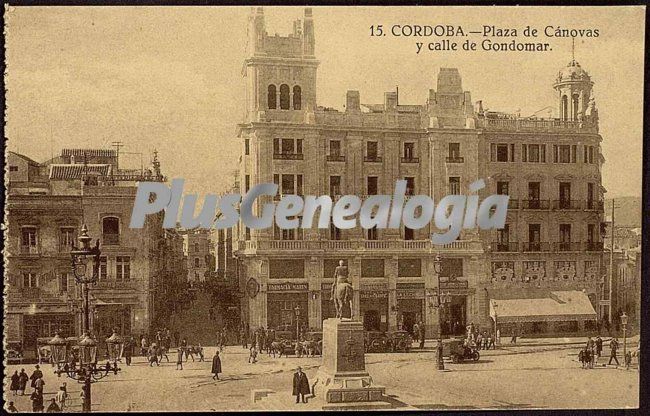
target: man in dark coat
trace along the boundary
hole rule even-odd
[[[40,371],[40,366],[37,364],[34,371],[30,377],[31,383],[31,387],[34,388],[36,387],[36,380],[43,377],[43,374],[41,370]]]
[[[421,320],[418,326],[419,330],[419,336],[420,342],[419,346],[421,350],[422,349],[424,348],[425,338],[425,327],[422,321],[421,323]]]
[[[29,379],[28,375],[26,374],[24,369],[21,369],[19,376],[19,387],[20,395],[24,395],[25,390],[27,385],[27,382]]]
[[[598,335],[596,338],[595,343],[596,354],[599,358],[601,356],[603,348],[603,342],[602,338]]]
[[[298,367],[296,373],[294,373],[293,382],[293,395],[296,396],[296,403],[300,403],[300,398],[302,394],[302,402],[307,403],[305,395],[310,393],[310,389],[308,379],[305,373],[303,372],[301,367]]]
[[[218,374],[222,372],[221,363],[221,361],[219,355],[219,351],[216,351],[212,361],[212,368],[211,372],[213,373],[213,380],[219,380]]]
[[[616,337],[614,337],[610,342],[610,358],[608,364],[608,365],[612,365],[612,360],[615,360],[617,366],[620,366],[619,359],[618,361],[617,355],[618,345],[618,341]]]

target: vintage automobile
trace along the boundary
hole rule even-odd
[[[7,348],[6,355],[8,364],[21,364],[23,361],[22,347],[20,341],[7,341]]]
[[[402,330],[398,330],[387,334],[389,342],[391,352],[409,352],[413,342],[411,335],[406,331]]]
[[[478,350],[472,346],[467,346],[464,341],[465,340],[455,339],[449,345],[449,355],[451,358],[453,363],[458,363],[463,361],[468,360],[478,361],[480,357]]]
[[[387,352],[391,349],[389,336],[387,336],[385,332],[377,331],[365,331],[364,334],[364,347],[366,353],[383,352]]]

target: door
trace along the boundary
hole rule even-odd
[[[528,187],[528,193],[529,207],[533,209],[539,209],[540,203],[539,204],[540,198],[540,182],[529,182]]]
[[[368,310],[364,312],[363,322],[364,326],[364,330],[369,331],[380,331],[380,316],[379,311],[375,310]]]
[[[413,335],[413,326],[416,322],[417,317],[415,312],[411,312],[407,311],[403,313],[402,329],[408,332]]]
[[[529,247],[529,251],[540,251],[541,228],[540,224],[529,224],[529,231],[528,235]]]
[[[570,208],[571,190],[571,184],[568,182],[559,182],[559,201],[560,209],[566,209]]]

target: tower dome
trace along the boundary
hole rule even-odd
[[[566,67],[562,68],[559,72],[557,81],[560,82],[564,81],[579,80],[585,80],[589,81],[590,77],[588,73],[583,69],[577,61],[572,60]]]
[[[589,75],[586,70],[582,68],[576,60],[572,59],[567,66],[560,70],[553,86],[558,94],[558,107],[560,119],[564,121],[582,121],[586,115],[591,97],[591,93],[593,84]]]

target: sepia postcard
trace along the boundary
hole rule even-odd
[[[642,209],[645,6],[354,6],[25,6],[5,3],[5,44],[3,406],[7,412],[385,411],[572,409],[638,409],[640,404],[640,334],[642,311]]]

